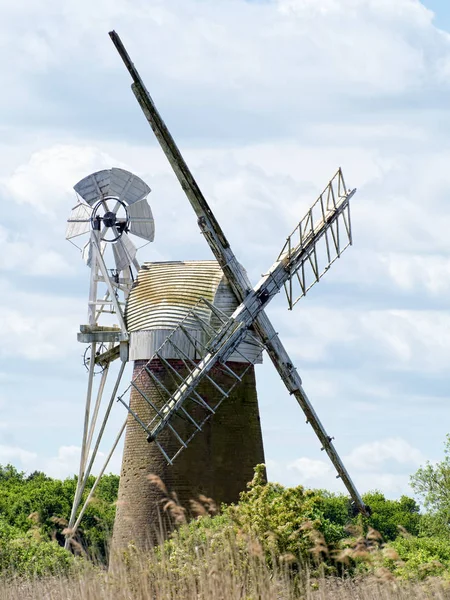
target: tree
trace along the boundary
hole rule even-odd
[[[380,532],[385,542],[396,539],[399,534],[399,527],[404,528],[410,535],[418,535],[422,517],[419,512],[420,508],[414,499],[404,496],[397,500],[386,499],[384,495],[378,491],[374,491],[368,493],[363,496],[364,503],[370,507],[371,511],[371,515],[367,520],[368,524],[376,530]]]
[[[29,533],[39,533],[41,541],[49,542],[54,539],[60,546],[64,544],[65,538],[62,532],[69,518],[77,482],[76,476],[62,480],[53,479],[40,472],[36,471],[27,476],[11,465],[0,466],[0,534],[9,526],[8,532],[15,531],[14,536],[29,540]],[[117,475],[109,474],[102,477],[95,494],[90,503],[76,537],[88,553],[93,553],[101,560],[106,560],[108,542],[113,526],[119,479]],[[91,476],[82,498],[83,503],[96,479]],[[0,536],[0,555],[4,556],[1,546]]]
[[[450,522],[450,435],[447,435],[444,447],[444,458],[440,463],[433,464],[428,461],[425,466],[419,468],[417,472],[411,477],[411,485],[416,494],[421,498],[424,506],[427,510],[428,514],[424,520],[424,525],[428,533],[448,535]]]

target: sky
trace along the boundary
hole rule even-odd
[[[196,218],[130,91],[130,80],[109,38],[108,30],[117,29],[236,253],[254,283],[275,260],[288,235],[340,165],[349,187],[358,188],[351,205],[354,243],[291,313],[281,294],[266,310],[300,373],[306,391],[361,492],[378,489],[393,498],[412,493],[408,478],[421,465],[441,459],[445,437],[449,432],[450,286],[450,111],[450,6],[441,0],[283,0],[249,1],[241,0],[78,0],[11,3],[1,0],[0,41],[2,50],[0,119],[0,464],[10,463],[27,472],[38,469],[60,478],[77,472],[87,378],[76,333],[86,320],[89,272],[76,249],[64,239],[67,216],[76,201],[73,184],[93,171],[118,165],[139,175],[153,188],[149,198],[156,224],[155,241],[139,251],[139,261],[209,259],[212,254],[197,229]],[[294,399],[290,397],[268,358],[256,370],[267,466],[270,479],[286,484],[345,491]],[[103,452],[107,452],[125,415],[123,406],[115,403]],[[120,472],[120,448],[111,463],[111,471]]]

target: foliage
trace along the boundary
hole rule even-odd
[[[287,488],[279,484],[265,482],[263,465],[258,465],[255,470],[255,474],[248,490],[242,493],[239,504],[225,509],[242,532],[255,535],[261,544],[269,561],[274,557],[290,555],[300,562],[308,562],[313,555],[319,563],[323,554],[328,554],[327,545],[344,535],[342,525],[335,524],[325,517],[322,509],[324,504],[319,492],[307,490],[302,486]]]
[[[191,501],[191,511],[201,516],[186,523],[186,509],[180,506],[176,495],[166,497],[164,505],[176,527],[170,538],[161,547],[156,549],[147,567],[157,579],[163,571],[183,581],[199,578],[210,568],[213,555],[215,568],[228,571],[236,580],[244,578],[248,586],[252,587],[262,571],[297,573],[296,578],[308,567],[313,575],[348,574],[382,574],[405,579],[424,579],[430,576],[450,576],[450,539],[445,528],[434,535],[433,529],[446,510],[445,471],[442,465],[421,469],[415,477],[426,497],[431,512],[421,516],[417,502],[404,496],[397,500],[389,500],[379,491],[368,493],[362,498],[372,509],[371,517],[365,518],[352,514],[351,506],[346,496],[322,490],[309,490],[301,486],[289,488],[276,483],[265,483],[264,465],[258,465],[252,481],[236,505],[223,506],[219,515],[213,500],[204,496]],[[76,486],[76,477],[60,481],[37,472],[27,475],[8,465],[0,468],[0,573],[7,573],[13,564],[17,573],[24,575],[40,575],[71,570],[76,562],[73,556],[61,547],[64,538],[62,532],[67,523]],[[102,477],[85,515],[79,537],[79,547],[101,559],[106,559],[106,547],[113,525],[119,478],[113,474]],[[130,548],[127,557],[129,566],[135,561],[136,551]],[[150,476],[153,483],[165,489],[164,483],[155,476]],[[437,480],[442,486],[431,489],[426,485]],[[85,496],[93,483],[91,477]]]
[[[421,529],[422,535],[444,536],[449,537],[450,531],[450,435],[447,435],[444,447],[444,457],[442,461],[436,464],[432,464],[428,461],[425,466],[419,468],[417,472],[411,477],[411,485],[417,495],[421,498],[424,505],[428,512],[427,518],[423,520]]]
[[[425,537],[400,536],[389,545],[397,552],[400,560],[393,565],[389,565],[395,575],[409,579],[424,579],[430,576],[445,575],[450,575],[450,539],[445,539],[433,537],[423,538]]]
[[[301,486],[286,488],[277,483],[265,483],[263,466],[258,466],[247,491],[243,492],[237,505],[223,506],[221,515],[213,517],[204,516],[179,527],[164,546],[162,554],[177,573],[200,572],[210,552],[223,553],[226,546],[233,545],[240,564],[246,564],[254,556],[262,556],[267,565],[273,568],[287,562],[296,571],[306,564],[313,574],[343,574],[394,573],[399,577],[410,578],[422,559],[433,566],[424,568],[423,574],[437,568],[437,560],[443,565],[440,569],[446,571],[445,544],[437,554],[424,554],[424,548],[432,549],[432,542],[427,546],[419,541],[416,546],[401,536],[417,540],[421,517],[417,503],[411,498],[403,497],[396,501],[386,499],[381,492],[373,492],[364,496],[364,502],[372,507],[371,517],[352,516],[348,500],[345,496],[321,490],[307,490]],[[391,543],[397,539],[400,552]]]
[[[75,492],[77,481],[75,477],[62,480],[53,479],[38,471],[27,476],[10,465],[0,467],[0,539],[2,543],[0,563],[0,572],[5,569],[11,560],[18,561],[17,568],[28,572],[33,568],[39,573],[42,569],[38,566],[46,564],[51,572],[52,567],[68,565],[67,560],[72,556],[60,547],[64,542],[63,528],[67,525]],[[107,544],[114,520],[119,477],[115,475],[107,475],[102,477],[92,501],[88,507],[78,537],[78,541],[84,550],[100,559],[105,559],[107,554]],[[84,501],[95,479],[91,476],[83,496]]]
[[[4,518],[0,518],[0,574],[8,574],[33,576],[47,574],[59,574],[69,571],[75,564],[73,555],[65,550],[55,542],[43,539],[37,528],[33,527],[28,532],[24,533],[18,528],[6,523]]]
[[[372,512],[371,516],[366,521],[369,526],[376,530],[381,534],[384,541],[388,541],[396,539],[399,534],[399,527],[405,530],[412,535],[418,535],[420,527],[421,516],[419,510],[421,509],[414,499],[403,496],[398,500],[392,500],[386,499],[382,493],[377,491],[366,494],[363,497],[364,503],[369,506]]]

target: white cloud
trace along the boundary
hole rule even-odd
[[[361,315],[361,324],[366,342],[378,345],[378,355],[391,362],[391,368],[404,369],[408,370],[417,369],[424,371],[439,371],[446,367],[448,361],[446,357],[450,349],[450,315],[445,311],[431,311],[393,310],[389,311],[372,312]]]
[[[411,378],[430,373],[445,380],[450,344],[448,310],[432,311],[427,300],[445,296],[450,283],[447,198],[450,187],[447,116],[439,107],[447,98],[450,57],[449,37],[432,26],[432,13],[416,0],[281,0],[262,3],[222,0],[210,4],[187,0],[136,2],[117,0],[95,2],[48,0],[28,7],[26,20],[16,3],[4,8],[0,29],[5,42],[4,64],[13,67],[3,75],[8,92],[0,97],[3,119],[0,169],[2,201],[8,201],[6,216],[19,224],[2,223],[0,262],[5,271],[0,304],[2,359],[19,357],[22,384],[36,360],[49,382],[53,380],[55,365],[80,360],[75,334],[85,315],[86,301],[71,296],[71,290],[88,290],[88,273],[64,237],[65,218],[74,202],[73,184],[88,173],[114,164],[142,174],[153,189],[151,203],[156,216],[157,238],[142,259],[208,258],[209,252],[196,227],[195,218],[128,89],[129,79],[106,33],[116,25],[234,247],[254,279],[270,265],[291,230],[340,163],[350,185],[359,187],[353,203],[354,248],[335,264],[324,282],[291,314],[274,310],[274,324],[296,358],[322,371],[306,391],[328,408],[335,398],[354,418],[355,426],[383,446],[384,430],[374,430],[364,411],[374,411],[375,402],[407,397]],[[341,486],[325,462],[308,455],[309,436],[291,457],[277,457],[277,467],[286,479],[305,477],[317,487]],[[405,486],[405,474],[391,474],[389,464],[409,466],[393,459],[384,446],[372,471],[355,473],[362,488]],[[57,452],[53,446],[39,464],[62,475],[76,464],[76,447],[69,444]],[[36,276],[31,290],[21,276],[64,274],[70,264],[74,276],[43,288]],[[266,418],[283,435],[287,425],[272,407]],[[439,402],[439,385],[433,376],[429,398]],[[273,407],[273,388],[259,393]],[[397,380],[392,390],[392,371],[409,371]],[[368,451],[362,445],[362,455],[350,453],[357,465]],[[60,446],[49,436],[37,444]],[[364,367],[370,365],[372,380],[366,382]],[[17,431],[18,447],[23,445],[24,433]],[[80,379],[80,398],[86,381]],[[30,391],[36,383],[29,375]]]
[[[411,495],[409,484],[410,472],[424,462],[425,458],[421,451],[409,444],[406,440],[399,438],[388,438],[356,446],[349,454],[342,456],[343,462],[360,493],[376,490],[380,490],[388,497],[398,497],[403,494]],[[301,457],[289,462],[272,461],[268,463],[269,477],[277,479],[283,484],[292,486],[301,485],[312,488],[323,488],[335,492],[348,493],[344,487],[342,482],[336,475],[334,468],[329,460],[323,460],[306,457]]]
[[[315,482],[320,481],[325,477],[329,476],[331,472],[331,466],[323,461],[302,457],[288,464],[287,468],[290,470],[294,470],[299,476],[301,482],[311,483],[314,485]]]
[[[0,445],[0,464],[16,463],[19,462],[23,468],[27,469],[31,465],[33,464],[37,457],[37,453],[28,451],[16,446]]]
[[[389,465],[393,463],[418,467],[425,459],[421,451],[409,444],[406,440],[399,438],[388,438],[388,439],[371,442],[364,444],[353,449],[351,453],[345,457],[345,464],[352,469],[369,472],[378,471],[382,468],[389,469]]]
[[[7,445],[0,444],[0,465],[14,464],[28,473],[38,470],[53,478],[62,479],[72,476],[79,473],[79,464],[81,452],[80,447],[74,445],[58,447],[56,456],[46,457],[34,452],[29,451],[17,446]],[[105,473],[120,473],[121,459],[120,452],[116,452],[111,459],[106,469]],[[91,474],[95,475],[98,473],[103,464],[106,457],[105,453],[99,452]]]
[[[15,271],[29,275],[38,276],[42,275],[55,277],[60,276],[68,276],[72,270],[71,266],[62,255],[53,250],[45,247],[45,244],[57,240],[37,241],[34,236],[30,239],[22,233],[12,233],[0,225],[0,271]]]
[[[84,313],[84,302],[57,294],[21,291],[4,280],[0,282],[4,294],[0,300],[0,337],[1,347],[0,356],[7,357],[20,357],[33,361],[39,360],[45,362],[68,360],[69,357],[78,356],[80,350],[77,346],[76,335]]]
[[[36,73],[57,73],[58,79],[52,78],[54,93],[46,89],[45,97],[57,114],[62,104],[70,104],[71,95],[96,100],[103,98],[106,81],[114,88],[115,79],[124,82],[123,69],[107,36],[107,30],[119,25],[123,38],[153,80],[185,88],[208,106],[211,99],[230,106],[266,113],[277,102],[292,109],[299,104],[314,107],[331,106],[342,97],[365,96],[371,98],[377,93],[391,96],[410,88],[418,89],[437,79],[448,62],[449,41],[432,23],[432,13],[416,0],[388,1],[330,0],[319,2],[300,0],[281,0],[256,4],[235,0],[218,0],[213,4],[177,0],[167,3],[155,0],[130,4],[128,0],[92,2],[70,0],[64,4],[64,10],[56,9],[54,0],[44,0],[38,8],[30,4],[25,20],[13,5],[6,7],[3,16],[5,46],[16,67],[10,72],[10,88],[16,92],[18,104],[25,103],[27,87],[22,83]],[[42,91],[31,77],[30,87],[36,94]],[[59,88],[70,91],[61,99]],[[284,121],[285,115],[278,113],[277,118]]]
[[[59,446],[57,455],[46,459],[40,458],[38,462],[43,466],[39,468],[50,476],[55,478],[62,479],[73,476],[74,474],[78,475],[81,450],[79,446],[72,445],[70,446]],[[105,471],[107,473],[119,473],[121,465],[121,454],[118,450],[111,458]],[[91,473],[95,476],[99,472],[106,458],[106,453],[99,451]]]
[[[401,254],[387,254],[382,259],[386,266],[391,279],[397,286],[403,290],[410,291],[419,290],[423,288],[432,296],[437,296],[450,291],[450,257],[446,255],[409,255],[405,253]]]
[[[79,473],[80,448],[76,446],[62,446],[58,448],[57,455],[49,458],[39,455],[35,452],[31,452],[20,447],[0,444],[0,465],[12,464],[16,465],[19,470],[23,470],[28,474],[36,470],[42,471],[48,476],[59,479],[67,478]],[[105,473],[113,472],[118,473],[120,470],[120,456],[113,456]],[[98,460],[93,470],[94,475],[98,473],[102,461],[106,456],[99,451]]]
[[[279,0],[280,11],[290,17],[295,16],[299,27],[295,33],[314,31],[315,37],[310,34],[316,60],[318,55],[328,75],[333,76],[333,69],[337,80],[342,76],[348,85],[357,85],[357,91],[367,93],[371,90],[393,94],[419,81],[426,76],[427,53],[428,49],[426,35],[431,33],[432,29],[430,25],[432,13],[428,11],[418,2],[411,0],[393,3],[377,0],[369,2],[361,0],[331,0],[315,2],[310,0]],[[412,31],[422,35],[423,44],[421,53],[410,37]],[[330,61],[325,65],[326,56]],[[446,48],[444,39],[442,46]]]
[[[331,366],[344,357],[353,361],[354,365],[363,365],[375,360],[379,369],[387,369],[391,371],[439,372],[447,368],[448,358],[450,351],[450,314],[445,310],[416,310],[402,309],[370,310],[366,306],[350,308],[336,308],[314,307],[311,302],[303,305],[289,314],[283,307],[270,311],[288,349],[296,358],[318,364],[327,361]]]
[[[409,484],[410,478],[410,474],[392,473],[368,472],[366,473],[359,473],[355,475],[354,480],[359,489],[364,491],[361,493],[378,490],[382,492],[386,497],[398,499],[402,494],[410,497],[413,495]]]
[[[71,207],[69,203],[69,196],[73,198],[72,205],[76,203],[75,191],[71,188],[82,178],[92,172],[113,166],[122,166],[113,159],[96,148],[87,146],[56,145],[33,153],[28,162],[17,167],[11,176],[6,178],[2,182],[7,194],[18,203],[31,205],[39,212],[49,215],[54,215],[56,209],[62,209],[69,213]]]
[[[389,21],[396,21],[401,23],[408,22],[414,23],[418,26],[427,26],[431,24],[433,13],[417,0],[398,0],[394,3],[384,0],[277,0],[281,9],[288,10],[301,14],[313,14],[321,17],[335,15],[349,17],[351,18],[358,14],[369,15],[379,19],[386,19]]]
[[[56,456],[43,460],[41,458],[42,469],[46,474],[54,478],[63,479],[74,474],[78,475],[81,453],[81,448],[72,444],[71,446],[60,446]]]

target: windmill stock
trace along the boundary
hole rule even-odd
[[[318,417],[302,386],[302,382],[287,352],[264,311],[265,307],[281,287],[285,288],[290,309],[323,274],[351,242],[349,201],[356,191],[346,189],[342,171],[338,171],[314,205],[288,238],[280,256],[255,288],[236,258],[220,226],[189,169],[117,33],[113,31],[109,35],[133,80],[132,90],[142,110],[176,175],[197,216],[199,226],[223,272],[241,304],[229,319],[224,320],[205,346],[199,363],[190,362],[190,371],[173,394],[167,393],[159,407],[151,403],[156,416],[150,425],[140,422],[151,440],[158,444],[158,436],[164,429],[171,428],[176,417],[193,420],[185,406],[188,401],[201,405],[206,403],[196,395],[196,387],[203,378],[207,377],[214,366],[222,366],[231,352],[239,345],[250,326],[255,330],[260,343],[267,352],[288,390],[296,399],[347,489],[357,509],[365,515],[369,509],[364,503],[326,431]],[[319,270],[317,245],[324,243],[325,269]],[[295,276],[300,286],[300,298],[293,299],[293,280]],[[305,269],[309,265],[313,274],[313,283],[308,286],[305,277]],[[209,419],[215,411],[204,407],[207,413],[205,419]],[[343,233],[349,242],[343,246],[340,240]],[[194,422],[194,436],[202,425]],[[180,439],[181,449],[190,441]],[[170,463],[176,457],[165,456]],[[190,361],[185,356],[186,366]],[[318,212],[319,220],[314,219]]]

